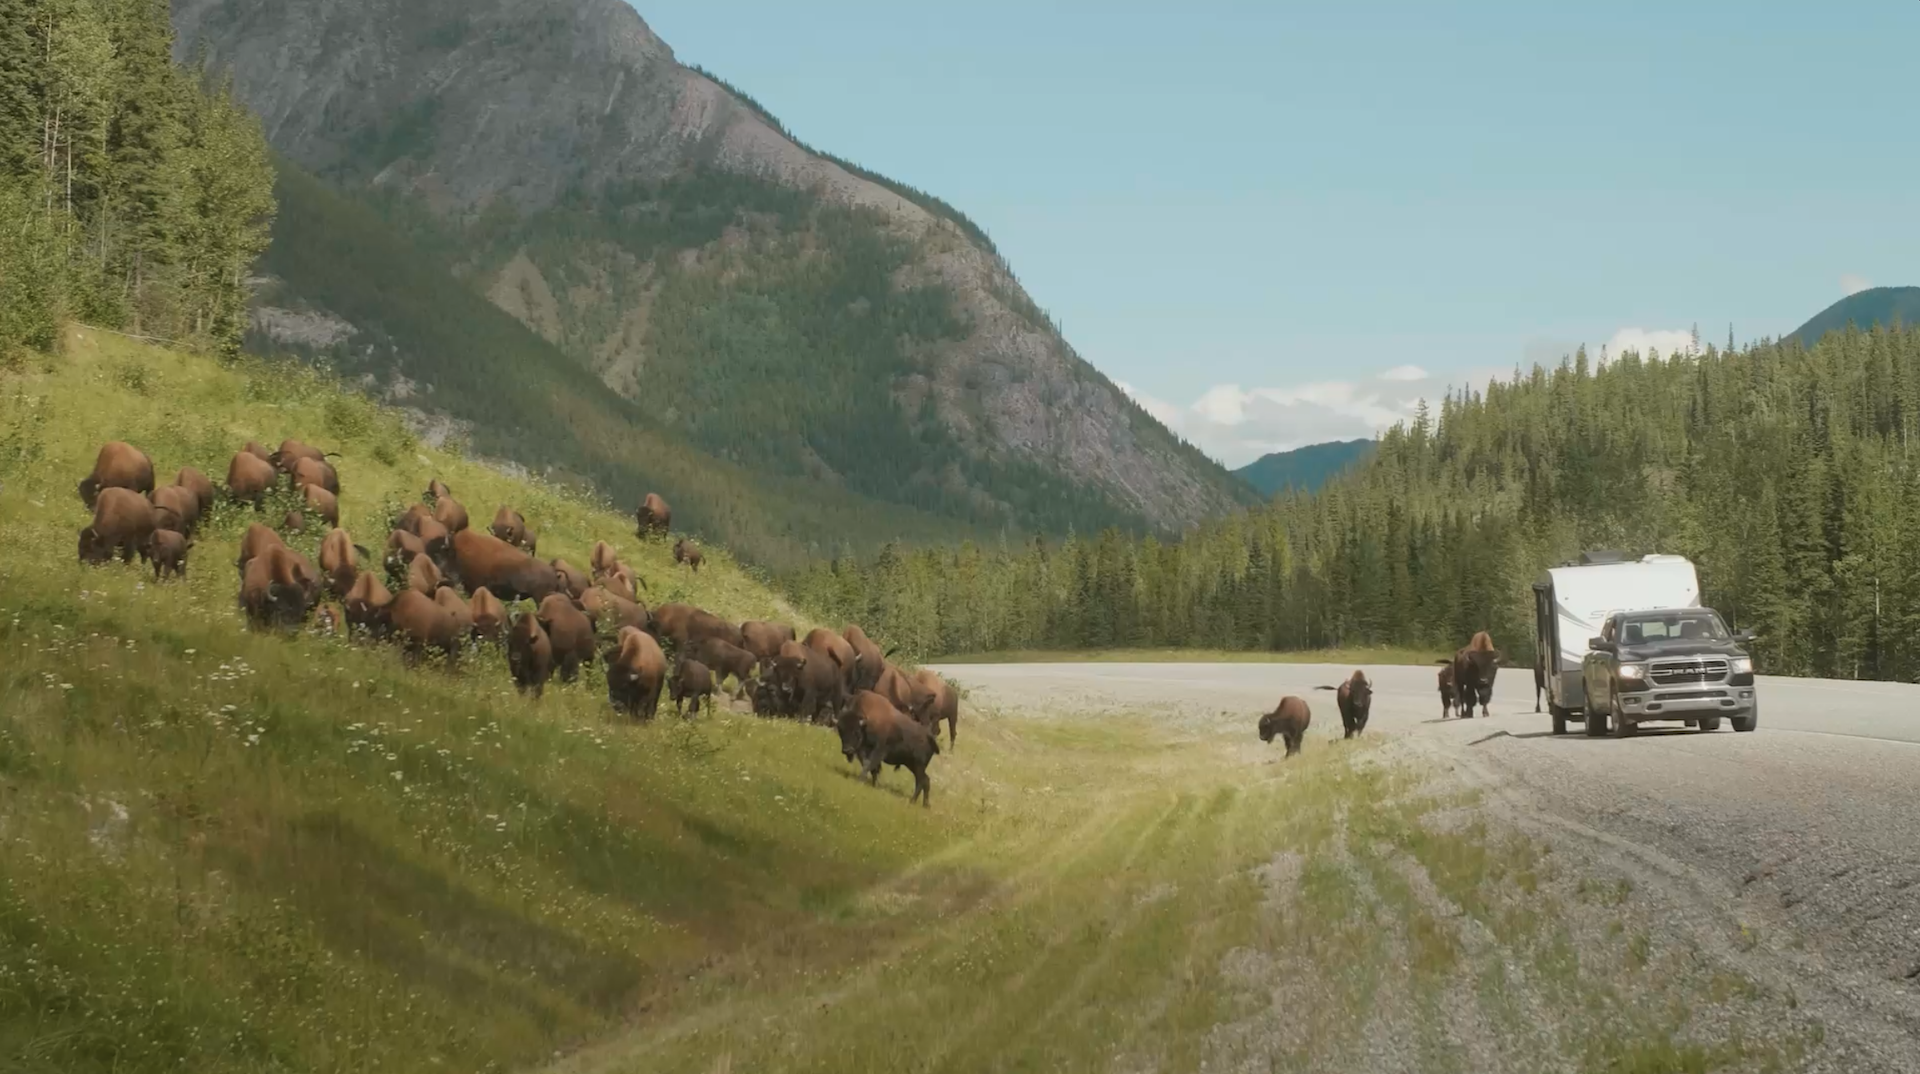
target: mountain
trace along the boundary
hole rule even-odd
[[[348,198],[379,211],[393,235],[437,262],[623,399],[663,436],[798,489],[825,488],[984,528],[1057,532],[1111,526],[1169,531],[1248,502],[1252,491],[1148,415],[1071,349],[979,228],[942,201],[801,145],[758,104],[685,64],[620,0],[175,0],[178,56],[202,56],[260,116],[274,149]],[[354,320],[294,286],[275,299],[300,316]],[[397,368],[367,368],[382,391],[409,390]]]
[[[1920,287],[1875,287],[1852,294],[1828,307],[1786,337],[1810,348],[1829,332],[1842,331],[1850,324],[1865,330],[1878,325],[1920,325]]]
[[[1332,478],[1369,454],[1376,442],[1369,438],[1310,445],[1289,451],[1269,454],[1233,472],[1240,478],[1266,496],[1276,495],[1290,488],[1307,492],[1316,491]]]

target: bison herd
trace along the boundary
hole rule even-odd
[[[1439,661],[1438,684],[1444,720],[1455,714],[1456,706],[1460,719],[1472,718],[1476,702],[1483,716],[1487,715],[1495,677],[1505,658],[1486,631],[1478,632],[1452,657]],[[1312,715],[1305,700],[1296,696],[1283,697],[1274,711],[1261,717],[1257,728],[1262,742],[1268,742],[1281,737],[1287,758],[1299,753]],[[1371,707],[1372,686],[1364,672],[1357,670],[1337,686],[1320,686],[1315,689],[1335,692],[1345,737],[1351,739],[1365,731]]]
[[[844,756],[874,783],[883,764],[910,770],[916,783],[912,800],[931,805],[927,771],[944,721],[950,748],[957,732],[958,696],[950,683],[927,668],[909,674],[855,624],[838,633],[820,627],[799,638],[791,625],[761,621],[733,622],[684,602],[647,607],[643,580],[605,541],[595,542],[584,571],[562,559],[536,558],[537,537],[519,511],[501,505],[485,532],[471,527],[469,512],[438,478],[396,518],[378,557],[339,526],[340,477],[327,454],[290,438],[273,451],[249,441],[228,467],[226,498],[262,512],[267,495],[284,486],[300,504],[277,529],[254,521],[241,538],[237,561],[240,609],[253,629],[310,629],[399,646],[409,666],[431,652],[453,663],[478,646],[499,646],[518,690],[537,699],[555,675],[569,683],[598,659],[604,666],[609,701],[617,714],[651,721],[665,692],[677,712],[693,716],[728,689],[760,716],[796,719],[835,730]],[[118,441],[105,445],[79,491],[94,518],[79,534],[79,559],[88,565],[141,556],[160,578],[184,575],[196,528],[216,502],[216,486],[195,468],[182,468],[171,485],[156,490],[153,461],[136,447]],[[672,513],[663,497],[649,493],[635,513],[637,538],[665,540]],[[288,544],[281,531],[300,533],[309,515],[327,523],[314,558]],[[673,546],[674,561],[697,573],[705,556],[684,537]]]

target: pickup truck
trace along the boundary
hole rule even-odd
[[[1725,717],[1739,733],[1756,729],[1759,711],[1751,657],[1744,647],[1754,640],[1750,632],[1732,633],[1713,609],[1692,607],[1663,610],[1622,612],[1609,616],[1599,636],[1592,639],[1582,669],[1586,734],[1594,737],[1610,732],[1617,738],[1631,737],[1641,723],[1680,721],[1704,731],[1717,731]]]

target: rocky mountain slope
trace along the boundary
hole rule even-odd
[[[1251,490],[1162,427],[1070,349],[978,229],[940,201],[800,145],[757,105],[686,65],[621,0],[175,0],[179,50],[229,72],[278,151],[350,194],[377,199],[412,242],[441,254],[463,280],[698,449],[758,471],[820,481],[865,496],[972,522],[1041,530],[1111,525],[1173,529],[1248,500]]]

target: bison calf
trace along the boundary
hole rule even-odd
[[[507,636],[507,651],[510,671],[518,689],[524,694],[530,691],[536,698],[542,696],[545,685],[552,675],[553,655],[551,641],[533,612],[522,612],[514,618]]]
[[[149,537],[147,554],[152,563],[157,582],[168,573],[185,578],[187,555],[194,543],[177,531],[165,529],[155,529]]]
[[[698,716],[703,699],[711,707],[716,685],[714,672],[698,660],[681,661],[670,683],[670,697],[674,704],[676,713]],[[692,702],[692,710],[690,714],[682,712],[687,701]]]
[[[1311,719],[1309,705],[1301,698],[1290,695],[1282,698],[1274,711],[1261,717],[1259,724],[1259,734],[1262,741],[1270,743],[1276,736],[1281,738],[1285,747],[1285,756],[1290,757],[1299,753]]]

